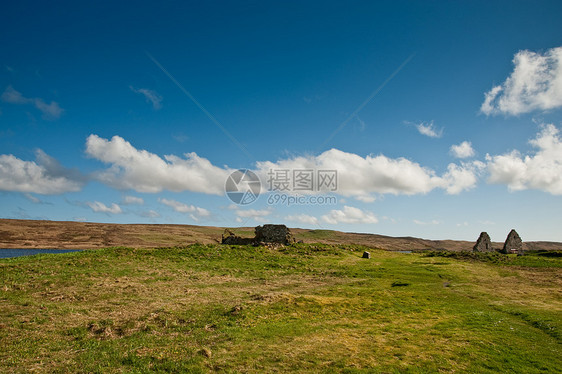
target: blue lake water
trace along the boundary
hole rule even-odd
[[[0,249],[0,258],[9,258],[14,257],[34,255],[38,254],[55,253],[62,253],[75,252],[80,250],[72,250],[66,249],[62,250],[56,249]]]

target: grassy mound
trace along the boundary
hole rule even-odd
[[[183,248],[142,249],[113,248],[64,254],[34,256],[0,260],[0,372],[67,372],[71,373],[118,372],[373,372],[558,372],[562,366],[562,273],[560,257],[523,256],[507,261],[467,261],[462,258],[395,253],[369,249],[372,259],[361,259],[364,247],[346,245],[299,244],[278,249],[245,246],[193,245]]]

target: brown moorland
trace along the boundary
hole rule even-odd
[[[62,221],[30,220],[0,219],[0,248],[23,248],[90,249],[120,246],[143,248],[182,246],[195,243],[206,244],[218,243],[225,228],[206,226],[167,224],[118,224]],[[411,250],[448,250],[452,251],[471,250],[475,242],[452,240],[432,240],[410,237],[394,237],[364,233],[351,233],[329,230],[316,230],[293,228],[291,230],[297,239],[307,243],[344,244],[353,244],[394,251]],[[562,250],[562,243],[541,241],[524,242],[524,250]],[[230,228],[236,235],[253,237],[254,227]],[[494,248],[501,248],[504,243],[494,242]],[[478,234],[475,232],[475,241]]]

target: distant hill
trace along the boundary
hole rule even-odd
[[[37,248],[82,249],[100,248],[114,246],[122,246],[142,248],[178,246],[196,243],[210,244],[220,242],[224,228],[207,226],[163,224],[116,224],[81,222],[0,219],[0,248]],[[297,239],[306,242],[317,242],[333,244],[358,244],[392,251],[409,250],[447,250],[456,251],[472,249],[474,242],[450,240],[432,240],[410,237],[393,237],[374,234],[358,233],[350,233],[328,230],[314,230],[293,228],[292,231]],[[524,243],[525,249],[540,250],[562,250],[562,243],[554,242],[539,241]],[[254,227],[230,228],[240,236],[253,237]],[[503,243],[494,242],[494,247],[501,248]]]

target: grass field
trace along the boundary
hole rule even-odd
[[[560,372],[562,365],[562,258],[541,256],[505,257],[500,260],[485,256],[449,257],[443,253],[408,254],[371,250],[372,259],[361,259],[364,247],[349,245],[300,244],[279,249],[247,246],[196,245],[180,248],[152,249],[113,248],[64,254],[34,256],[0,260],[0,372],[122,373],[165,372],[400,372],[468,372],[477,373],[520,372],[525,373]]]

